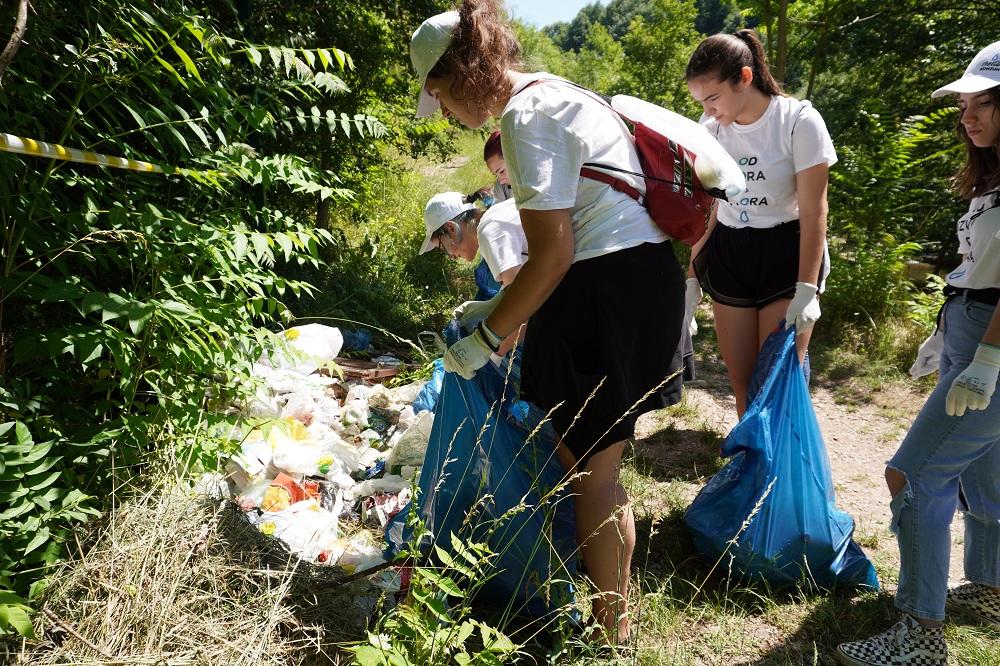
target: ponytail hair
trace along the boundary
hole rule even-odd
[[[450,92],[455,99],[468,101],[472,107],[482,111],[490,109],[494,103],[510,95],[511,87],[506,78],[507,70],[517,68],[520,64],[521,47],[498,0],[463,0],[459,10],[459,22],[454,31],[451,44],[429,73],[428,77],[441,78],[449,75],[453,77]]]
[[[714,74],[719,80],[728,81],[734,85],[740,83],[743,67],[749,67],[753,74],[752,84],[761,92],[769,96],[785,94],[770,72],[763,45],[753,29],[741,29],[730,35],[720,33],[706,38],[698,45],[687,66],[686,76],[688,80],[701,76]]]
[[[491,134],[484,145],[483,160],[486,161],[495,156],[502,158],[503,156],[501,141],[501,135],[499,130],[495,130]]]

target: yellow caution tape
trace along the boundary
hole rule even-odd
[[[119,157],[52,144],[28,138],[18,137],[10,134],[0,133],[0,151],[22,154],[27,155],[123,169],[151,173],[165,173],[164,168],[153,163]],[[183,175],[191,175],[199,172],[195,170],[181,168],[171,169],[171,172]],[[208,175],[219,176],[221,172],[213,171],[202,172]]]

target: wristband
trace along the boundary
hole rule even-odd
[[[477,330],[487,345],[492,351],[494,353],[498,353],[502,339],[501,337],[489,328],[484,318],[477,326]]]

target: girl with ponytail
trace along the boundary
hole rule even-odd
[[[639,414],[664,406],[677,394],[662,389],[679,363],[674,362],[683,320],[683,275],[667,238],[638,201],[606,184],[579,176],[584,161],[605,164],[637,173],[643,172],[627,127],[599,98],[549,74],[519,72],[519,46],[496,0],[464,0],[459,9],[427,19],[411,37],[410,56],[420,84],[419,117],[438,110],[469,128],[478,128],[491,118],[500,118],[502,153],[528,247],[528,258],[512,281],[492,301],[464,306],[460,318],[467,328],[481,320],[474,333],[453,345],[445,355],[445,368],[469,379],[486,363],[495,344],[528,320],[522,363],[521,396],[550,412],[560,440],[556,453],[571,478],[578,539],[587,571],[597,590],[592,613],[608,643],[624,642],[629,638],[628,590],[635,532],[633,515],[619,477],[621,457]],[[642,179],[624,176],[637,190],[646,190]]]
[[[686,78],[691,95],[705,109],[701,122],[742,167],[747,179],[747,191],[728,202],[721,202],[711,216],[705,235],[692,249],[687,285],[686,316],[692,316],[705,290],[712,297],[718,343],[730,377],[740,417],[746,409],[747,389],[759,349],[768,335],[782,323],[796,327],[799,357],[804,360],[813,325],[820,315],[819,299],[829,268],[826,233],[828,171],[838,158],[822,117],[809,103],[786,96],[769,71],[763,47],[754,30],[744,29],[732,34],[718,34],[701,41],[687,65]]]

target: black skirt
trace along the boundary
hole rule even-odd
[[[548,411],[553,409],[552,424],[583,470],[590,456],[634,435],[635,420],[640,414],[672,404],[678,400],[681,380],[678,345],[683,325],[685,287],[683,274],[669,242],[654,244],[649,243],[574,263],[550,297],[528,321],[522,365],[522,396]]]

